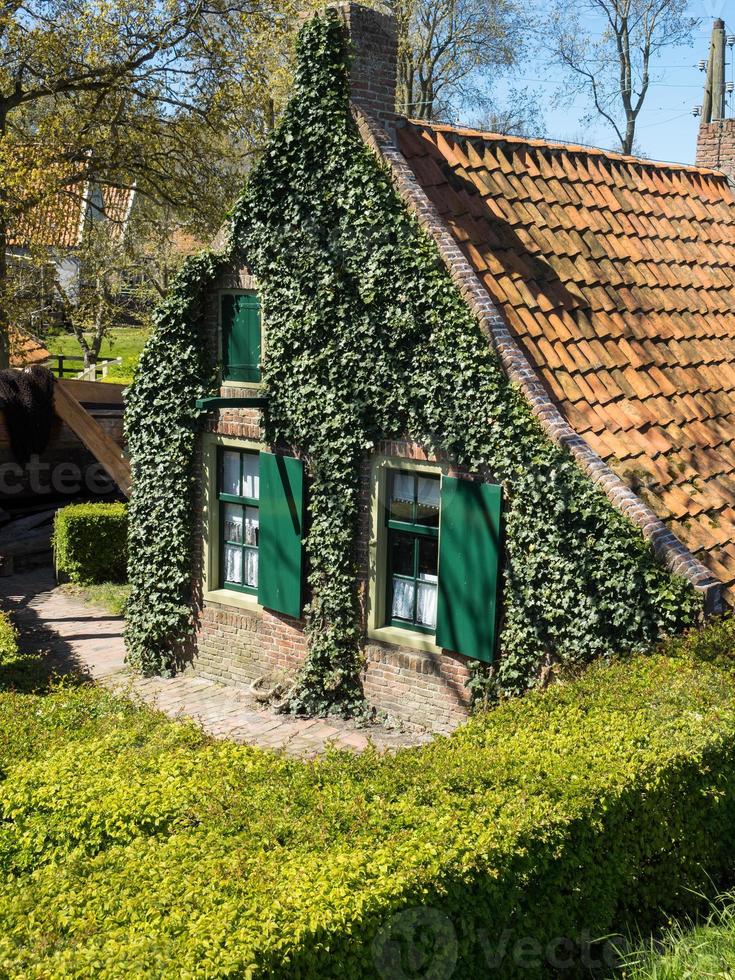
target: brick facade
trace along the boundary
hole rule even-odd
[[[391,442],[378,445],[374,455],[366,456],[363,464],[356,559],[365,630],[364,667],[361,677],[367,702],[377,711],[405,723],[447,732],[467,716],[471,700],[466,684],[469,675],[466,657],[449,652],[437,653],[367,639],[366,595],[368,590],[369,542],[371,531],[371,467],[374,456],[434,463],[451,464],[447,457],[437,458],[411,442]],[[194,541],[196,633],[191,669],[202,677],[247,688],[258,677],[286,678],[295,676],[307,652],[302,622],[257,606],[247,610],[205,597],[202,591],[205,525],[203,435],[199,446],[197,512],[199,516]],[[265,445],[258,409],[227,408],[209,412],[203,432]],[[225,269],[209,290],[205,316],[211,356],[219,358],[219,329],[218,306],[220,290],[254,288],[255,283],[246,269]],[[258,387],[220,387],[221,396],[258,395]],[[462,470],[451,467],[450,473],[467,475]]]
[[[735,179],[735,119],[722,119],[706,123],[704,121],[700,126],[697,140],[696,165],[724,172],[732,179]]]

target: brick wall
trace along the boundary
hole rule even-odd
[[[355,54],[351,69],[350,87],[352,100],[384,125],[391,127],[396,117],[395,110],[397,71],[397,37],[394,17],[354,3],[342,3],[333,6],[342,19],[354,46]]]
[[[196,639],[191,669],[202,676],[244,687],[260,676],[294,676],[307,654],[302,622],[264,609],[246,610],[202,599],[203,525],[199,519],[194,542],[195,576]],[[364,644],[365,662],[362,678],[366,698],[374,708],[408,724],[446,732],[466,717],[469,707],[467,659],[449,652],[438,654],[370,640]],[[368,578],[368,551],[371,532],[371,457],[366,456],[363,464],[356,557],[364,623]],[[263,441],[259,411],[250,409],[228,409],[210,412],[203,431],[241,439]],[[218,351],[218,289],[253,288],[255,284],[246,270],[225,269],[212,287],[206,305],[207,334],[213,356]],[[412,442],[385,442],[376,447],[377,455],[449,464],[454,475],[462,474],[447,457],[434,457]],[[203,478],[197,482],[197,514],[202,515],[204,507]],[[255,394],[259,389],[221,388],[221,394],[238,395]],[[198,473],[204,473],[201,443],[198,456]]]
[[[696,165],[722,171],[735,180],[735,119],[724,119],[701,124],[697,141]]]

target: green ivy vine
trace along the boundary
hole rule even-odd
[[[210,391],[214,377],[204,324],[204,303],[207,287],[218,269],[217,257],[204,253],[186,261],[156,315],[152,334],[144,349],[126,400],[125,435],[132,465],[133,490],[129,505],[128,575],[132,588],[126,611],[125,636],[129,663],[146,674],[169,673],[183,660],[188,652],[192,623],[192,547],[195,522],[195,476],[193,463],[199,424],[195,401]]]
[[[348,713],[360,708],[361,629],[356,554],[361,463],[379,440],[408,437],[431,449],[447,451],[461,464],[504,485],[506,552],[500,658],[489,676],[480,670],[473,683],[484,693],[491,687],[518,694],[535,683],[549,657],[572,670],[598,657],[642,649],[696,621],[700,600],[687,583],[668,574],[638,531],[581,472],[569,454],[547,440],[520,392],[510,383],[429,240],[398,197],[386,170],[361,140],[349,112],[349,52],[340,20],[330,12],[307,23],[300,33],[295,91],[281,124],[233,212],[232,260],[246,260],[259,281],[268,345],[262,372],[270,404],[264,421],[269,442],[293,448],[305,461],[309,483],[309,528],[305,543],[312,600],[306,612],[308,653],[292,708],[311,713]],[[171,665],[169,646],[183,635],[189,622],[193,517],[190,505],[195,424],[194,399],[208,382],[197,310],[214,260],[206,256],[187,269],[162,312],[131,397],[128,430],[137,483],[130,512],[133,595],[127,638],[136,660],[145,665]],[[183,367],[176,353],[182,344],[189,355]]]

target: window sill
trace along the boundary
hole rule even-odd
[[[443,654],[443,648],[437,646],[433,635],[390,626],[368,629],[368,640],[371,640],[392,645],[402,646],[426,652],[437,654]]]
[[[225,380],[223,377],[220,381],[220,388],[233,389],[248,389],[261,390],[264,386],[263,380],[257,381]]]
[[[262,608],[258,603],[255,595],[237,592],[229,589],[215,589],[217,590],[206,591],[203,596],[204,601],[240,609],[252,613],[260,613]]]

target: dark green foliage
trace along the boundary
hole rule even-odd
[[[307,553],[312,600],[306,614],[309,650],[294,708],[312,712],[348,712],[360,706],[361,635],[355,562],[360,464],[378,440],[407,436],[452,456],[504,489],[506,542],[499,668],[477,688],[520,692],[533,685],[544,660],[571,671],[601,656],[640,649],[694,622],[701,604],[691,588],[663,568],[644,539],[577,467],[572,457],[546,439],[522,395],[510,383],[426,236],[397,196],[387,174],[358,136],[348,109],[348,57],[340,20],[329,14],[308,23],[301,32],[295,93],[281,124],[234,213],[233,260],[247,260],[258,278],[267,332],[264,379],[270,401],[265,426],[270,444],[285,443],[305,459],[309,484]],[[196,400],[208,383],[200,299],[217,267],[206,254],[185,269],[158,318],[158,325],[144,354],[130,400],[127,426],[136,482],[131,508],[131,598],[127,637],[133,660],[148,670],[168,668],[189,634],[193,518],[191,496]]]
[[[509,382],[425,235],[397,196],[386,173],[360,139],[349,115],[347,57],[340,21],[331,15],[311,21],[301,32],[296,90],[284,120],[234,213],[234,238],[259,279],[268,337],[264,374],[270,398],[269,433],[305,454],[310,478],[311,529],[307,542],[314,598],[308,617],[310,652],[302,677],[300,706],[313,712],[341,708],[356,701],[360,637],[356,593],[355,542],[360,462],[376,441],[408,435],[426,445],[451,452],[458,461],[503,484],[508,504],[505,520],[507,552],[503,598],[504,612],[499,679],[505,690],[518,692],[533,684],[543,657],[549,653],[570,668],[616,651],[639,649],[693,621],[699,604],[689,587],[663,569],[640,534],[583,475],[568,453],[548,442],[522,396]]]
[[[208,353],[203,311],[205,289],[215,274],[218,261],[207,252],[187,261],[173,284],[170,294],[155,316],[153,332],[144,349],[127,399],[125,429],[133,470],[133,492],[129,507],[130,520],[128,573],[132,592],[126,608],[126,640],[130,662],[146,673],[165,672],[174,666],[189,638],[191,626],[192,542],[194,519],[194,486],[193,459],[199,412],[194,405],[211,387],[213,369]]]
[[[67,506],[57,511],[54,522],[53,547],[57,571],[74,583],[85,584],[125,581],[127,564],[127,543],[128,525],[127,506],[121,503],[85,503]]]
[[[670,655],[593,666],[579,681],[506,702],[450,736],[394,756],[333,754],[308,764],[252,748],[208,739],[193,725],[181,725],[93,686],[53,689],[44,696],[0,693],[0,974],[15,977],[182,977],[361,978],[415,976],[468,978],[552,976],[541,960],[550,939],[601,937],[636,920],[644,929],[661,910],[685,911],[733,865],[731,840],[735,830],[735,675],[670,648]],[[406,959],[379,972],[375,956],[398,952],[412,908],[417,933],[407,932]],[[421,972],[409,953],[434,939],[436,958]]]

